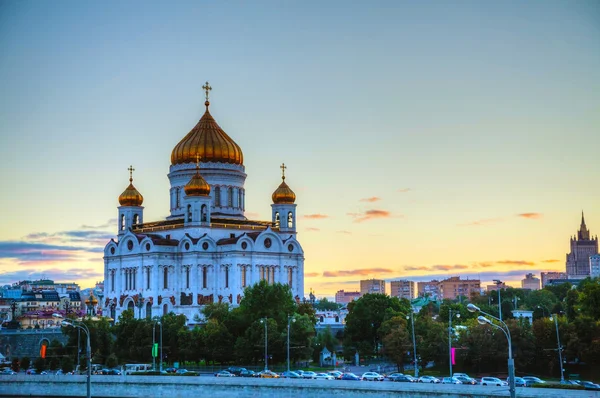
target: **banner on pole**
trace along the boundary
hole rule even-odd
[[[456,348],[452,347],[454,348],[451,348],[451,357],[452,365],[455,365],[455,360]]]
[[[159,346],[158,343],[154,343],[152,347],[152,357],[156,358],[158,355],[158,350]]]

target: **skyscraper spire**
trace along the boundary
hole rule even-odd
[[[584,216],[583,210],[582,212],[582,216],[580,229],[578,235],[579,240],[590,240],[589,231],[586,226]]]

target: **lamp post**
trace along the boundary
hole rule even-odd
[[[556,330],[557,340],[557,349],[559,356],[559,363],[561,374],[561,384],[564,384],[565,380],[564,379],[564,373],[562,355],[562,347],[560,341],[558,325],[558,314],[554,314],[554,316],[549,318],[551,319],[549,320],[554,320]]]
[[[287,370],[289,373],[290,369],[290,328],[291,322],[295,322],[296,321],[294,317],[288,315],[287,332]]]
[[[163,365],[163,330],[162,321],[158,321],[158,324],[160,328],[160,361],[159,370],[162,375]]]
[[[406,318],[407,320],[410,319],[412,328],[413,354],[414,360],[414,377],[418,379],[418,364],[416,348],[416,344],[414,326],[414,310],[411,306],[410,316],[407,315]]]
[[[502,330],[506,337],[508,342],[508,362],[509,384],[509,390],[511,398],[516,398],[515,380],[515,376],[514,361],[512,354],[512,343],[511,338],[510,331],[508,327],[502,320],[480,310],[480,308],[471,303],[467,305],[467,309],[471,312],[479,312],[484,315],[486,315],[500,322],[504,326],[500,326],[494,323],[488,318],[481,315],[476,320],[481,324],[488,324],[498,329]]]
[[[537,308],[542,310],[543,317],[547,316],[545,315],[545,311],[548,311],[548,314],[551,315],[550,312],[550,310],[545,306],[540,304],[540,305],[535,306],[537,307]]]
[[[264,342],[265,350],[265,366],[264,371],[268,370],[268,360],[267,341],[268,341],[267,334],[268,330],[267,329],[267,318],[265,317],[266,318],[261,318],[260,322],[264,324],[264,328],[265,344]]]
[[[74,320],[63,320],[60,325],[75,327],[79,329],[84,331],[86,335],[87,345],[86,349],[87,369],[87,387],[87,398],[91,398],[91,354],[90,333],[88,327],[82,322]],[[53,314],[53,317],[58,318],[62,317],[58,314]]]
[[[500,286],[504,283],[501,281],[496,279],[494,282],[496,284],[497,288],[498,296],[498,300],[499,320],[502,321],[502,316],[501,299],[501,295]]]
[[[452,369],[452,313],[453,311],[450,307],[449,312],[449,320],[448,335],[449,357],[449,371],[450,371],[449,375],[451,378],[453,374]],[[460,313],[456,313],[456,317],[460,319]]]

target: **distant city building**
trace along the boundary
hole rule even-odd
[[[570,246],[571,252],[566,255],[566,271],[568,279],[583,279],[590,276],[590,257],[598,253],[598,241],[597,236],[592,238],[589,231],[586,226],[583,211],[582,213],[581,225],[576,237],[572,237],[570,241]]]
[[[423,297],[427,297],[433,300],[437,300],[440,296],[440,282],[437,280],[433,280],[431,281],[421,282],[417,282],[418,296]]]
[[[404,298],[408,300],[412,300],[416,295],[415,282],[407,280],[398,280],[396,281],[391,281],[390,284],[391,288],[390,289],[390,296],[401,298]]]
[[[530,324],[532,324],[533,318],[533,311],[525,310],[513,310],[512,313],[514,318],[520,320],[525,320]]]
[[[541,287],[544,288],[551,280],[566,279],[567,279],[567,274],[564,272],[558,272],[551,271],[547,272],[541,272]]]
[[[74,283],[57,283],[52,280],[40,279],[42,280],[30,281],[22,281],[15,284],[25,291],[47,291],[51,290],[55,291],[61,295],[65,295],[73,291],[79,291],[80,289],[78,284]]]
[[[462,280],[457,276],[446,279],[440,282],[440,295],[442,299],[449,299],[453,300],[460,296],[470,298],[473,293],[480,293],[480,280],[468,280]]]
[[[596,254],[592,256],[590,256],[590,277],[595,278],[596,278],[600,277],[600,254]]]
[[[487,292],[496,291],[499,289],[506,289],[507,287],[507,286],[505,282],[501,282],[500,284],[487,285],[486,288],[486,290]]]
[[[540,288],[540,279],[536,277],[531,273],[527,273],[529,274],[526,274],[525,278],[521,280],[521,287],[524,289],[535,290],[539,290]]]
[[[361,296],[369,293],[374,294],[386,294],[385,285],[385,281],[376,279],[371,279],[367,280],[360,280],[360,292]]]
[[[361,294],[361,293],[357,291],[353,292],[346,292],[343,290],[338,290],[340,291],[336,292],[335,298],[335,302],[341,304],[346,304],[350,302],[359,298],[360,298]]]

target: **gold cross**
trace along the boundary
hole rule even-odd
[[[196,166],[197,170],[199,169],[200,157],[200,155],[198,154],[196,154]]]
[[[132,174],[134,170],[135,172],[135,170],[131,164],[128,169],[128,170],[130,173],[130,182],[132,182]]]
[[[280,167],[282,171],[282,179],[285,179],[285,169],[287,169],[287,168],[283,162],[282,165]]]
[[[210,87],[208,80],[202,87],[205,91],[206,100],[208,101],[209,97],[209,93],[212,89],[211,85]]]

